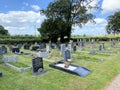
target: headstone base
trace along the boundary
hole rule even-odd
[[[41,72],[34,73],[32,74],[36,76],[41,75],[47,72],[44,68]]]
[[[0,72],[0,77],[2,77],[2,72]]]

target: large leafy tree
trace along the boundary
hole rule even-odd
[[[51,2],[48,6],[46,10],[42,10],[42,14],[43,12],[47,17],[48,19],[51,18],[54,20],[56,20],[58,18],[62,19],[63,22],[65,22],[65,26],[63,30],[62,28],[63,32],[61,34],[65,33],[64,34],[64,35],[60,35],[61,41],[65,38],[63,37],[65,36],[69,37],[67,38],[70,39],[72,28],[73,25],[77,25],[81,27],[83,27],[81,26],[89,21],[90,21],[94,22],[93,21],[94,16],[90,13],[89,14],[88,10],[95,7],[90,6],[90,3],[94,0],[55,0],[55,2]],[[59,26],[61,26],[64,24],[60,23],[63,24]],[[59,31],[61,31],[60,29]]]
[[[4,28],[1,24],[0,27],[0,35],[8,35],[8,30],[4,29]]]
[[[108,34],[112,34],[110,33],[116,34],[120,33],[120,11],[118,12],[115,13],[115,14],[108,17],[108,23],[106,27],[106,30]]]

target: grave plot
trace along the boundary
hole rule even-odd
[[[6,56],[4,57],[4,61],[5,65],[12,69],[13,69],[20,72],[24,72],[30,70],[32,67],[25,64],[24,65],[24,61],[23,63],[19,62],[21,60],[18,60],[18,56],[16,55],[14,56]]]

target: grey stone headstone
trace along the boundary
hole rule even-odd
[[[73,49],[73,43],[69,43],[71,44],[68,44],[68,46],[70,50],[70,52],[71,52],[75,51]]]
[[[5,63],[12,62],[17,62],[18,60],[18,56],[17,55],[15,56],[8,56],[4,57],[4,61]]]
[[[7,53],[7,48],[4,46],[0,47],[2,48],[2,53],[5,54]]]
[[[69,60],[67,59],[71,59],[70,52],[69,50],[65,50],[64,60],[67,61]]]
[[[95,54],[94,45],[92,42],[90,49],[90,53],[89,51],[90,54]]]
[[[44,57],[47,56],[47,52],[40,52],[40,57]]]
[[[99,51],[103,51],[105,49],[104,44],[103,42],[101,45],[100,43],[99,50]]]
[[[65,44],[61,44],[61,48],[60,53],[62,55],[64,55],[65,50],[66,46]]]
[[[22,45],[23,44],[19,44],[17,45],[20,50],[22,46]]]

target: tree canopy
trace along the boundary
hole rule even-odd
[[[89,21],[92,21],[93,23],[93,18],[94,18],[93,14],[89,13],[88,10],[94,7],[90,6],[90,3],[94,0],[56,0],[55,2],[51,2],[48,6],[46,10],[41,10],[42,12],[43,13],[48,17],[46,18],[55,21],[57,20],[59,23],[60,24],[57,24],[59,26],[55,26],[55,27],[55,30],[56,30],[59,29],[58,30],[56,34],[57,35],[58,35],[58,33],[59,32],[59,34],[64,34],[63,35],[59,35],[60,36],[57,36],[61,38],[61,42],[64,38],[64,36],[67,36],[69,40],[70,39],[72,28],[73,25],[77,25],[81,27],[83,27],[81,26]],[[61,26],[65,25],[64,27],[57,29],[59,28],[56,28],[56,27],[61,27]],[[55,24],[51,24],[52,27],[54,27]],[[53,28],[48,28],[50,29],[48,30],[52,29],[54,30]],[[49,27],[49,25],[46,26]],[[63,32],[61,33],[60,33],[61,31]],[[61,23],[62,22],[64,23]],[[42,26],[41,27],[42,29]]]
[[[106,30],[108,34],[112,34],[110,33],[116,34],[120,33],[120,11],[115,13],[114,14],[114,15],[109,16],[108,19],[108,23],[106,27]]]
[[[4,28],[1,24],[0,27],[0,35],[8,35],[8,30],[4,29]]]

